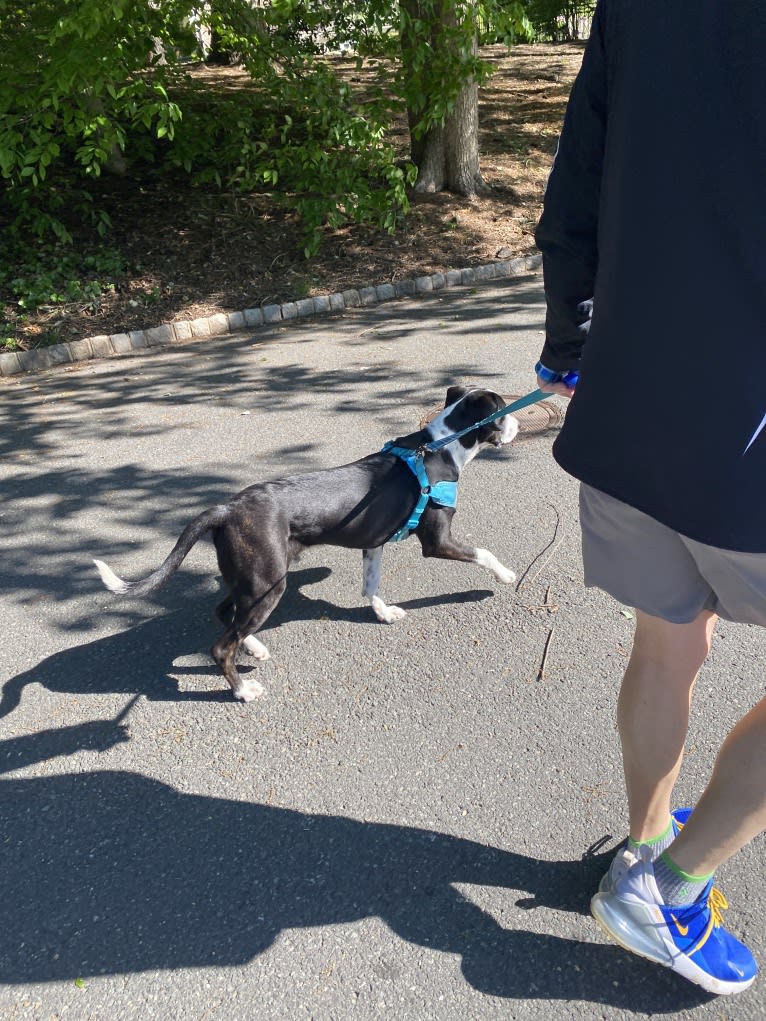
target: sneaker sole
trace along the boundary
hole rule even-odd
[[[591,900],[591,913],[606,935],[625,950],[668,968],[709,992],[718,995],[729,995],[742,992],[749,988],[757,976],[738,982],[716,979],[697,965],[686,955],[679,952],[675,946],[669,947],[658,930],[660,923],[652,915],[651,908],[637,904],[625,905],[631,911],[627,917],[611,906],[607,897],[597,893]]]

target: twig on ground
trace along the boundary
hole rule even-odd
[[[540,667],[537,676],[537,680],[541,681],[545,679],[545,670],[549,651],[555,629],[551,628],[546,641]]]

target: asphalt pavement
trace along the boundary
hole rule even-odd
[[[461,480],[454,533],[490,550],[520,576],[517,586],[502,586],[478,567],[423,559],[414,538],[385,550],[381,596],[408,611],[395,625],[379,624],[361,596],[361,554],[327,547],[309,551],[291,570],[288,592],[261,634],[272,659],[243,665],[267,690],[253,705],[235,704],[209,656],[219,584],[212,545],[199,543],[167,587],[150,599],[127,601],[103,590],[91,558],[104,558],[122,577],[139,578],[161,562],[186,523],[200,511],[252,482],[348,462],[415,428],[453,383],[470,382],[515,395],[532,389],[544,318],[541,280],[534,276],[461,287],[164,349],[0,380],[0,607],[4,627],[0,651],[0,1019],[215,1021],[554,1019],[684,1018],[753,1021],[766,1017],[766,978],[738,997],[721,1000],[606,941],[588,913],[588,901],[625,830],[626,815],[613,713],[633,626],[631,611],[582,583],[576,510],[577,486],[553,463],[549,430],[472,461]],[[699,684],[677,804],[694,804],[727,729],[763,692],[761,632],[723,624]],[[718,879],[731,904],[726,921],[766,966],[766,844],[762,837],[724,867]]]

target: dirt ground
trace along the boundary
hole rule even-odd
[[[482,172],[492,194],[471,200],[444,193],[411,197],[412,207],[404,227],[393,236],[358,225],[328,232],[320,253],[306,261],[301,252],[299,223],[266,198],[196,189],[163,180],[138,184],[129,177],[104,179],[101,197],[115,228],[109,239],[121,252],[129,269],[125,278],[96,305],[75,304],[42,309],[17,326],[17,342],[26,347],[150,327],[173,320],[187,319],[388,282],[525,255],[535,251],[533,234],[569,91],[582,58],[582,45],[542,45],[486,49],[496,71],[480,94],[480,147]],[[220,68],[200,71],[229,88],[247,83],[241,70]],[[15,309],[5,306],[6,320],[16,320]],[[396,141],[406,145],[403,130]]]

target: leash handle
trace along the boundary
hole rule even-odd
[[[546,383],[562,383],[569,387],[574,388],[579,381],[579,370],[568,370],[565,372],[560,372],[546,368],[539,360],[534,367],[535,374]]]
[[[540,389],[536,389],[530,393],[493,413],[476,423],[446,437],[426,443],[423,449],[432,452],[437,450],[466,434],[507,415],[553,395]]]

